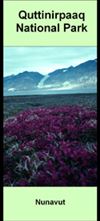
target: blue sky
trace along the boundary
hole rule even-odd
[[[97,57],[96,53],[96,47],[5,47],[4,50],[4,76],[7,76],[20,73],[24,71],[36,71],[41,73],[45,75],[46,74],[60,68],[64,68],[68,67],[72,65],[75,66],[79,64],[88,60],[94,59]]]

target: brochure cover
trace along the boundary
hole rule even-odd
[[[43,0],[4,0],[4,66],[3,80],[4,110],[4,134],[3,138],[4,150],[4,172],[3,177],[4,213],[4,221],[97,221],[97,4],[96,0]]]

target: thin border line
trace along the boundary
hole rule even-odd
[[[3,45],[3,47],[97,47],[97,43],[96,45]]]
[[[44,220],[47,221],[79,221],[77,220]],[[45,221],[43,220],[12,220],[15,221]],[[82,221],[97,221],[95,220],[79,220]],[[6,221],[12,221],[10,220],[3,220]]]
[[[61,0],[63,1],[59,0],[4,0],[4,2],[10,1],[9,2],[11,1],[12,2],[16,1],[21,2],[21,1],[24,2],[25,1],[30,2],[28,1],[35,2],[40,1],[40,2],[44,1],[48,2],[49,1],[53,1],[51,2],[58,1],[63,2],[64,1],[68,2],[73,1],[79,1],[80,2],[80,0]],[[90,2],[88,1],[93,2],[97,2],[97,0],[81,0],[81,1]]]

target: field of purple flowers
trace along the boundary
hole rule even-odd
[[[96,178],[97,174],[96,169],[97,162],[96,135],[96,127],[97,129],[96,120],[96,111],[90,108],[77,106],[76,105],[72,106],[68,106],[56,107],[40,107],[32,109],[27,110],[19,113],[15,116],[7,119],[4,122],[4,186],[96,186]]]

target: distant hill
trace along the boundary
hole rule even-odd
[[[74,67],[72,66],[65,68],[59,69],[47,74],[45,76],[38,72],[30,72],[26,71],[22,73],[20,73],[16,75],[12,75],[8,77],[4,77],[4,92],[5,94],[9,93],[8,94],[12,92],[25,91],[26,93],[27,94],[30,89],[30,91],[34,90],[38,90],[37,91],[41,90],[41,93],[43,89],[54,90],[80,90],[92,91],[96,90],[97,74],[97,59],[94,60],[90,60],[80,64]]]
[[[5,77],[4,80],[4,90],[9,92],[10,91],[18,91],[22,90],[20,91],[24,90],[26,91],[35,89],[40,81],[43,77],[43,75],[37,72],[31,72],[25,71],[25,72],[17,74],[18,75],[12,75],[8,77]]]
[[[46,78],[42,86],[42,87],[49,88],[58,88],[60,87],[68,89],[76,88],[80,88],[84,87],[85,88],[90,87],[94,87],[96,86],[96,82],[97,76],[96,77],[97,64],[97,60],[95,59],[96,60],[91,60],[83,63],[75,67],[72,66],[68,68],[59,69],[54,71],[53,72],[48,74],[48,78]],[[41,88],[41,84],[39,82],[39,84]],[[43,81],[42,79],[41,81]]]

